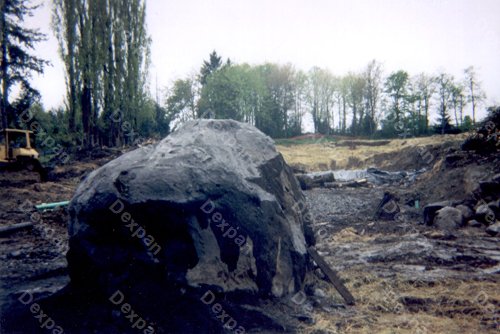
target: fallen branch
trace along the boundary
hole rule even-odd
[[[34,225],[34,223],[30,222],[24,222],[22,223],[14,224],[0,227],[0,235],[6,235],[15,232],[19,230],[32,228]]]
[[[353,187],[357,187],[368,186],[368,180],[366,179],[361,179],[352,181],[344,182],[325,182],[324,185],[325,188],[334,188]]]
[[[354,297],[352,295],[347,289],[340,279],[338,275],[326,262],[318,253],[313,247],[308,248],[309,254],[326,276],[343,298],[347,305],[354,305],[355,303]]]
[[[333,172],[330,171],[326,172],[317,173],[301,174],[295,174],[303,191],[310,189],[317,187],[323,187],[326,183],[335,181]]]

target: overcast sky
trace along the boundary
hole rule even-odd
[[[360,71],[372,58],[382,62],[386,74],[402,68],[412,74],[423,72],[431,74],[444,71],[462,79],[464,68],[473,65],[478,73],[491,104],[500,102],[500,0],[257,0],[147,0],[147,23],[152,42],[151,90],[155,90],[157,78],[159,88],[163,88],[176,79],[198,71],[203,61],[213,49],[224,57],[238,63],[260,64],[265,62],[292,63],[299,69],[307,70],[313,66],[328,68],[335,74],[341,75],[351,71]],[[29,23],[49,35],[49,41],[39,44],[39,55],[51,61],[53,66],[46,69],[45,74],[34,79],[35,86],[41,91],[45,108],[57,107],[63,103],[65,89],[63,68],[57,52],[57,44],[50,28],[51,0],[44,0],[44,7],[38,10]]]

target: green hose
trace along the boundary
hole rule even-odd
[[[57,207],[61,207],[69,205],[70,201],[60,201],[62,202],[44,203],[40,204],[35,206],[36,209],[41,211],[53,209]]]

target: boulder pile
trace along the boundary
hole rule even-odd
[[[468,194],[464,200],[454,201],[453,200],[433,203],[425,206],[423,214],[424,216],[424,223],[428,225],[433,225],[442,230],[450,232],[457,228],[469,226],[474,227],[484,227],[486,232],[492,236],[500,235],[500,173],[490,179],[479,182],[475,190]]]

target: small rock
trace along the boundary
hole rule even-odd
[[[460,210],[464,218],[464,220],[468,220],[472,218],[474,214],[474,211],[469,207],[465,205],[460,205],[456,206],[456,209]]]
[[[444,164],[449,168],[455,168],[460,166],[463,165],[464,155],[459,153],[458,154],[449,152],[451,154],[446,155],[444,160]]]
[[[302,314],[297,314],[296,316],[297,320],[306,324],[311,325],[315,323],[314,319],[311,315],[304,313]],[[312,306],[308,304],[307,304],[303,307],[307,310],[308,309],[312,309]]]
[[[474,219],[473,220],[469,220],[467,224],[468,226],[473,227],[482,227],[483,225],[483,224]]]
[[[427,225],[432,225],[433,222],[436,215],[437,211],[447,206],[451,206],[451,201],[441,201],[443,202],[438,202],[429,204],[424,207],[424,213],[423,211],[424,219],[424,223]]]
[[[495,215],[494,213],[487,204],[484,204],[479,206],[476,210],[475,219],[484,224],[488,225],[492,224],[495,220]]]
[[[481,196],[485,201],[489,201],[497,199],[500,197],[500,182],[490,181],[482,181],[480,182],[479,183],[479,188],[481,192]]]
[[[488,203],[488,207],[492,210],[495,215],[496,218],[499,218],[500,216],[500,208],[499,204],[500,201],[493,201]]]
[[[491,267],[483,270],[483,273],[488,274],[496,274],[500,273],[500,265],[496,265],[496,266]]]
[[[10,253],[11,257],[16,258],[21,256],[22,252],[19,250],[15,250],[17,251],[14,251]]]
[[[451,207],[445,207],[437,211],[437,214],[434,220],[434,225],[440,229],[447,231],[449,230],[453,230],[462,226],[463,226],[464,220],[463,216],[461,211],[455,208]]]
[[[491,225],[486,229],[486,233],[487,233],[492,236],[496,236],[500,234],[500,222],[496,222],[496,223]]]
[[[492,179],[493,182],[497,182],[500,183],[500,173],[499,173],[495,175],[494,175]]]
[[[425,233],[425,236],[431,239],[443,239],[449,237],[449,235],[444,233],[443,231],[432,231],[428,233]]]
[[[317,297],[322,298],[326,298],[326,294],[322,289],[316,288],[314,291],[314,296]]]

